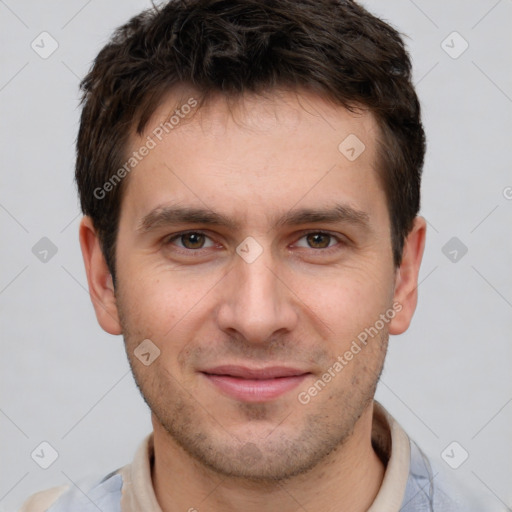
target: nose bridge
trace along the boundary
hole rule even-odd
[[[243,262],[239,262],[239,270],[238,274],[240,293],[238,304],[250,310],[268,314],[277,312],[279,300],[279,293],[276,274],[272,270],[272,258],[260,256],[257,260],[251,263]]]
[[[236,330],[248,341],[263,343],[269,339],[274,332],[284,329],[291,330],[296,320],[296,314],[285,287],[278,277],[278,272],[270,248],[259,250],[260,254],[255,257],[255,247],[249,247],[245,254],[239,250],[229,277],[231,284],[225,288],[230,292],[224,296],[220,307],[218,320],[221,328],[225,330]],[[245,257],[252,252],[252,258]],[[241,249],[245,248],[241,243]]]

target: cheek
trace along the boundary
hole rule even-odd
[[[325,279],[316,279],[302,285],[303,290],[309,289],[309,298],[305,297],[304,303],[311,308],[323,322],[329,326],[332,334],[340,335],[342,339],[353,337],[377,320],[380,314],[385,312],[389,308],[392,301],[392,281],[390,277],[377,270],[377,268],[369,266],[364,269],[346,269]]]
[[[123,326],[129,333],[149,338],[162,343],[172,337],[175,341],[177,332],[190,322],[198,313],[200,304],[204,301],[208,293],[219,279],[214,276],[204,276],[192,275],[182,270],[167,267],[153,268],[142,265],[137,268],[127,269],[119,274],[120,292],[118,305],[122,315]],[[126,275],[138,276],[131,279]]]

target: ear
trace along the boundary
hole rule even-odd
[[[413,227],[406,239],[404,245],[402,262],[396,273],[395,288],[393,302],[399,304],[396,309],[397,313],[391,321],[389,325],[389,333],[395,335],[401,334],[407,330],[409,326],[417,305],[417,292],[419,271],[424,251],[426,235],[426,222],[423,217],[417,216],[414,220]]]
[[[119,319],[113,281],[101,248],[100,241],[92,221],[90,217],[84,217],[81,222],[79,230],[80,243],[86,271],[90,295],[95,311],[97,319],[101,327],[107,332],[114,335],[118,335],[122,333],[121,325]]]

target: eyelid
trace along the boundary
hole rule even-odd
[[[338,245],[348,245],[348,239],[340,234],[331,232],[327,230],[317,229],[303,230],[301,236],[296,241],[300,240],[310,234],[320,234],[329,236],[337,241],[337,244],[320,249],[308,248],[318,253],[336,249]],[[305,246],[301,248],[306,248]]]
[[[176,239],[180,239],[183,236],[189,234],[199,234],[203,235],[212,242],[212,246],[208,247],[202,247],[198,249],[188,249],[184,247],[176,246],[180,250],[188,252],[198,252],[204,249],[207,249],[211,247],[215,244],[214,240],[209,236],[207,232],[199,229],[195,229],[191,230],[186,230],[166,236],[163,240],[163,245],[171,245]]]

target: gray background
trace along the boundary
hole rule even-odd
[[[50,0],[45,2],[0,0],[0,35],[3,58],[0,70],[1,166],[0,210],[1,239],[0,306],[2,344],[0,418],[1,440],[0,511],[14,510],[28,494],[49,486],[76,481],[90,474],[104,474],[130,461],[140,439],[151,429],[148,411],[133,383],[120,337],[110,337],[97,326],[86,288],[86,281],[77,236],[79,213],[73,180],[74,146],[78,123],[78,83],[113,29],[147,6],[149,1]],[[430,224],[421,277],[419,307],[408,333],[391,339],[389,355],[378,392],[378,398],[435,461],[489,499],[488,510],[512,504],[512,382],[510,369],[512,358],[512,183],[510,141],[512,120],[512,30],[512,1],[371,0],[363,3],[407,35],[407,43],[413,58],[417,88],[423,107],[429,150],[424,171],[422,213]],[[58,452],[58,459],[47,469],[40,468],[30,454],[45,440]],[[449,468],[441,454],[452,441],[458,442],[447,460],[456,466],[466,450],[470,457],[457,469]],[[56,255],[40,253],[31,249],[45,236],[57,247]],[[31,48],[32,40],[40,53],[51,49],[52,40],[38,34],[46,30],[59,46],[46,60]]]

